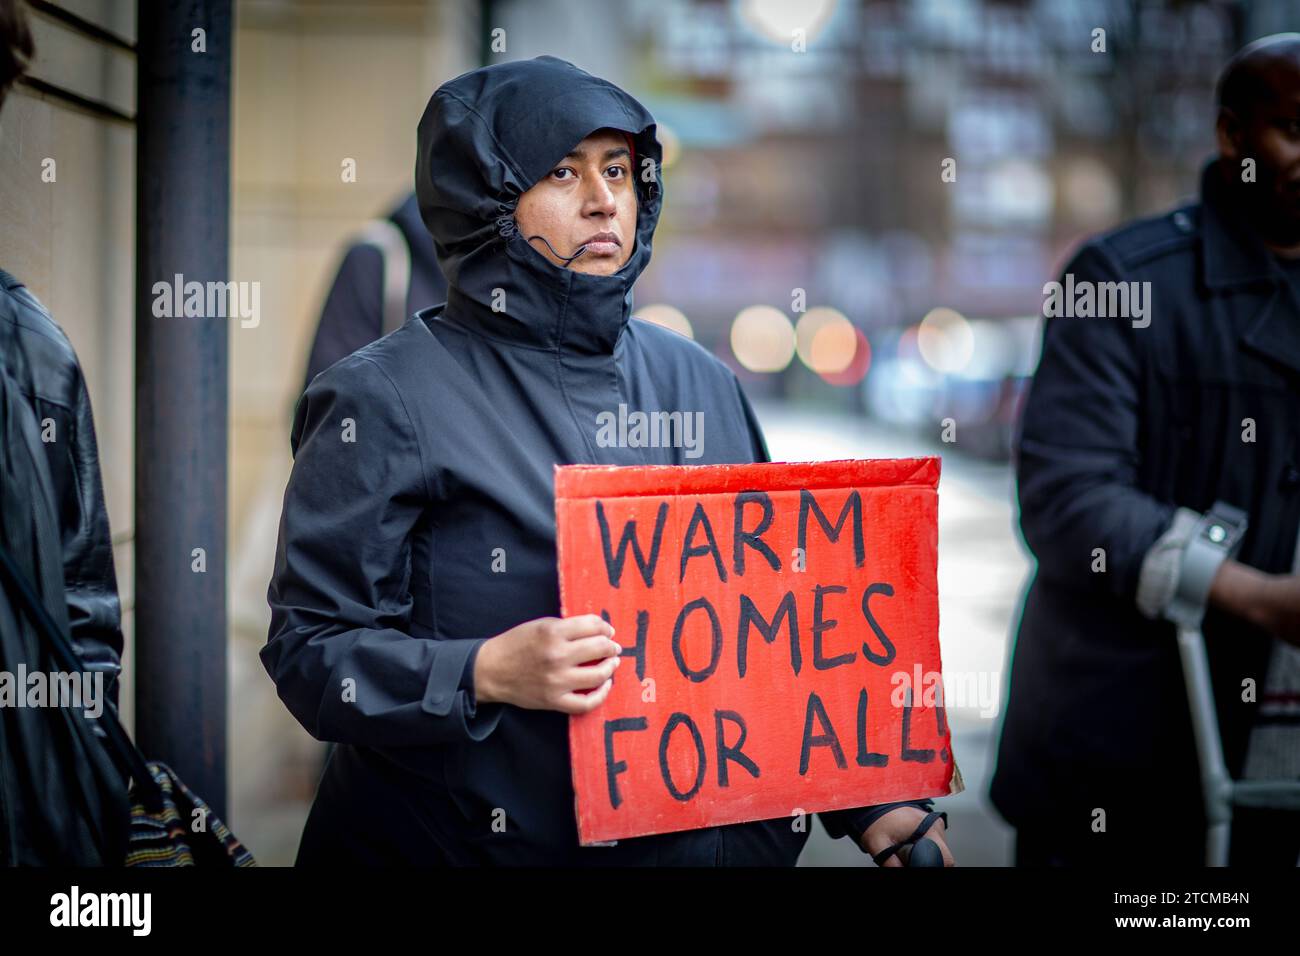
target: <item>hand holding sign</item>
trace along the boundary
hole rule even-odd
[[[925,828],[919,840],[908,842],[929,817],[925,811],[913,806],[903,806],[887,812],[870,825],[858,840],[882,867],[955,866],[955,861],[945,841],[946,826],[943,819],[936,819],[930,826]],[[891,847],[899,847],[895,853],[885,854]]]
[[[937,458],[906,460],[707,466],[573,466],[556,469],[556,506],[563,614],[597,614],[617,627],[628,666],[621,667],[603,706],[570,720],[570,745],[581,843],[940,795],[961,790],[941,700],[898,694],[898,674],[940,674],[937,590]]]
[[[528,709],[549,709],[571,714],[587,713],[604,701],[612,686],[611,679],[620,662],[620,647],[614,640],[614,629],[598,615],[580,615],[568,618],[539,618],[525,622],[483,643],[475,660],[474,681],[478,703],[504,702]]]

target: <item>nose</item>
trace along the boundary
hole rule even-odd
[[[602,215],[608,217],[613,217],[616,212],[616,203],[614,195],[607,180],[603,176],[599,176],[594,179],[592,186],[588,189],[584,204],[584,214],[589,217]]]

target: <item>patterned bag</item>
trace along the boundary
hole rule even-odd
[[[257,866],[254,858],[222,821],[213,814],[205,802],[191,791],[167,765],[160,762],[148,762],[156,788],[133,786],[129,846],[125,861],[125,866],[162,867],[209,865],[244,867]]]

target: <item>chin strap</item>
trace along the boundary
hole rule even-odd
[[[566,266],[574,260],[584,254],[587,250],[587,244],[580,245],[574,255],[569,257],[565,257],[559,254],[544,236],[538,235],[527,238],[528,243],[540,238],[543,241],[554,256],[564,262]]]
[[[502,202],[498,206],[499,215],[496,220],[497,233],[501,239],[507,241],[519,234],[518,225],[514,217],[512,207]],[[587,251],[587,244],[580,245],[572,256],[566,257],[559,254],[545,237],[541,235],[535,235],[527,238],[528,243],[540,239],[547,247],[555,258],[563,262],[566,267]]]

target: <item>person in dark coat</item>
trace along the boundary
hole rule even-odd
[[[11,696],[0,709],[0,866],[118,866],[125,857],[130,810],[126,784],[99,740],[97,719],[86,709],[107,708],[102,699],[108,689],[91,684],[84,691],[83,706],[15,706]],[[9,369],[22,370],[24,355],[11,352],[0,365],[0,550],[15,579],[0,573],[0,670],[9,674],[62,674],[56,655],[21,596],[24,587],[65,637],[69,636],[69,597],[64,585],[64,549],[60,533],[59,504],[46,449],[30,398]],[[17,694],[28,694],[27,686],[18,686]]]
[[[0,370],[5,371],[34,414],[47,460],[58,524],[68,617],[73,644],[88,672],[101,672],[106,695],[117,705],[123,643],[120,608],[108,515],[104,495],[93,415],[86,382],[72,344],[45,307],[19,279],[0,268]],[[6,0],[0,7],[0,107],[12,83],[23,73],[34,52],[23,4]]]
[[[605,699],[623,648],[603,619],[589,615],[560,619],[552,471],[557,463],[702,464],[769,460],[761,430],[738,381],[722,362],[685,337],[631,317],[633,283],[647,264],[661,207],[660,152],[652,116],[624,90],[551,56],[475,69],[436,90],[419,125],[416,183],[420,208],[449,284],[446,302],[420,311],[397,331],[351,354],[314,378],[296,408],[292,430],[295,464],[285,495],[274,574],[267,594],[273,617],[261,657],[285,705],[315,738],[337,742],[318,787],[298,851],[297,864],[794,865],[808,835],[783,819],[622,840],[611,846],[579,847],[568,753],[567,715],[593,710]],[[597,441],[597,415],[622,403],[630,409],[702,410],[710,428],[700,457],[687,461],[682,447],[605,447]],[[826,829],[874,852],[908,837],[933,806],[928,800],[820,814]],[[929,831],[952,864],[938,822]]]
[[[92,409],[84,377],[71,342],[46,309],[17,278],[0,269],[0,367],[7,371],[30,405],[41,428],[42,446],[47,456],[60,534],[67,609],[73,643],[87,671],[102,672],[105,692],[115,705],[119,702],[123,635],[109,521],[104,495]]]
[[[0,669],[12,680],[20,672],[64,675],[22,594],[24,590],[74,648],[91,679],[78,706],[16,706],[9,694],[0,708],[0,866],[117,866],[125,857],[130,810],[126,783],[98,737],[103,734],[89,710],[106,710],[102,697],[116,701],[122,643],[107,517],[104,507],[94,429],[84,380],[71,344],[40,303],[16,278],[0,269],[0,544],[6,573],[0,573]],[[35,53],[23,4],[0,0],[0,105]]]
[[[304,389],[316,375],[350,353],[402,325],[416,310],[445,301],[447,284],[437,264],[432,238],[421,219],[417,196],[412,192],[383,219],[372,222],[346,250],[323,306],[307,364]]]
[[[18,278],[0,269],[0,370],[6,371],[35,414],[48,462],[61,543],[67,610],[73,644],[87,670],[102,673],[107,694],[116,705],[123,644],[121,618],[107,510],[105,505],[92,410],[84,378],[72,344],[45,308]],[[0,104],[36,54],[23,3],[5,0],[0,6]]]
[[[1122,227],[1085,243],[1049,290],[1041,358],[1023,414],[1017,462],[1020,527],[1038,563],[1023,606],[991,796],[1000,813],[1017,828],[1017,863],[1122,866],[1139,848],[1154,862],[1194,865],[1204,862],[1207,821],[1174,621],[1201,613],[1228,773],[1233,777],[1300,779],[1300,671],[1295,643],[1300,629],[1300,578],[1295,575],[1300,524],[1300,53],[1300,34],[1259,40],[1228,63],[1219,82],[1218,155],[1202,172],[1200,201]],[[1295,863],[1300,847],[1300,815],[1239,807],[1233,820],[1230,863]],[[1245,513],[1248,525],[1235,558],[1214,543],[1228,539],[1219,504]],[[1131,307],[1124,315],[1099,316],[1095,304],[1119,290],[1122,282]],[[1061,288],[1074,289],[1074,304],[1062,311]]]

